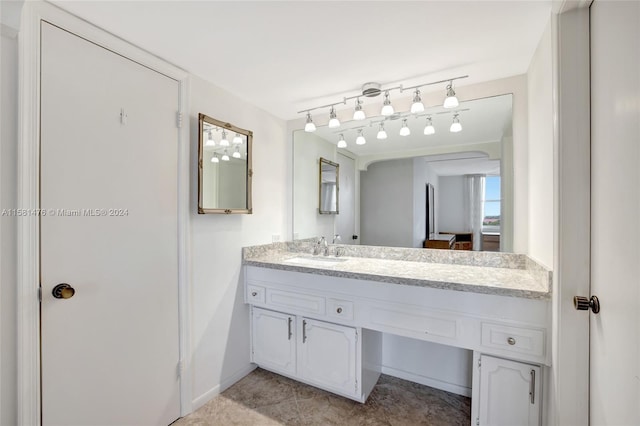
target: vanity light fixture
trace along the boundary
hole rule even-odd
[[[435,134],[435,129],[432,122],[432,119],[429,115],[427,118],[427,123],[424,129],[424,135],[431,135]]]
[[[386,116],[394,115],[396,112],[390,100],[390,92],[397,89],[401,94],[405,91],[412,91],[413,95],[410,111],[400,111],[401,116],[410,113],[416,115],[423,113],[425,111],[425,107],[421,97],[421,89],[424,87],[438,84],[447,83],[446,90],[447,95],[444,104],[444,108],[452,108],[457,107],[459,103],[453,88],[453,81],[470,77],[465,75],[442,80],[423,83],[406,87],[401,84],[396,86],[383,88],[381,84],[376,82],[370,82],[363,84],[360,92],[351,96],[346,96],[340,101],[305,109],[297,112],[306,114],[306,123],[304,128],[306,132],[312,132],[317,129],[311,117],[311,112],[320,109],[329,108],[329,127],[334,128],[341,125],[336,113],[335,106],[341,104],[347,105],[347,101],[355,99],[355,106],[353,116],[353,120],[365,120],[366,116],[361,98],[373,98],[378,96],[384,94],[383,106],[381,110],[381,115]]]
[[[220,161],[217,153],[214,153],[212,159],[211,157],[211,162],[214,163],[219,163],[219,161]]]
[[[364,137],[362,129],[358,129],[358,134],[356,140],[356,144],[358,145],[362,145],[366,144],[366,140]]]
[[[377,139],[385,139],[387,138],[387,134],[384,128],[384,127],[383,123],[380,123],[379,126],[379,130],[377,134]]]
[[[403,123],[399,133],[402,136],[406,136],[410,135],[411,132],[408,126],[407,125],[407,119],[403,119]]]
[[[306,122],[304,130],[306,131],[304,132],[314,132],[316,129],[316,127],[312,120],[310,112],[308,110],[307,115]]]
[[[385,116],[389,116],[393,114],[394,113],[394,109],[391,103],[390,99],[389,90],[385,91],[383,106],[381,111],[381,115]]]
[[[334,106],[331,106],[330,115],[330,119],[328,125],[329,128],[335,128],[340,126],[340,122],[337,116],[335,111]]]
[[[353,117],[354,120],[363,120],[367,117],[362,109],[362,104],[359,98],[357,98]]]
[[[450,132],[455,133],[460,132],[462,129],[458,116],[460,115],[456,113],[453,117],[453,121],[450,127]]]
[[[224,153],[221,158],[222,161],[228,161],[230,160],[227,149],[226,150],[225,148]]]
[[[233,158],[241,158],[241,154],[239,150],[239,146],[236,146],[235,150],[232,155]]]
[[[340,133],[339,138],[337,145],[338,148],[345,148],[347,147],[347,143],[344,138],[344,135]]]
[[[223,128],[222,133],[222,138],[220,142],[220,146],[228,146],[230,145],[228,140],[227,137],[226,131]]]
[[[239,145],[243,143],[242,138],[240,134],[238,133],[236,133],[232,141],[234,145]]]
[[[456,94],[453,88],[453,83],[454,82],[450,81],[446,88],[446,96],[443,105],[444,108],[454,108],[459,106],[459,102],[456,96]]]
[[[213,130],[210,130],[206,133],[208,133],[207,139],[205,143],[205,147],[210,147],[215,146],[215,142],[213,138]]]
[[[414,93],[413,102],[411,106],[410,112],[413,114],[416,114],[424,112],[425,108],[423,103],[422,102],[420,94],[420,91],[417,87]]]

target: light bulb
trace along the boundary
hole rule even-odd
[[[241,135],[238,133],[236,133],[233,139],[233,144],[237,145],[242,144],[243,141]]]
[[[335,128],[340,126],[340,122],[338,119],[333,106],[332,105],[330,112],[330,119],[328,125],[329,128]]]
[[[362,109],[362,107],[361,102],[357,99],[354,113],[353,118],[355,120],[363,120],[367,117]]]
[[[230,145],[228,140],[227,137],[226,132],[224,129],[222,132],[222,138],[220,142],[220,145],[223,146],[228,146]]]
[[[205,143],[206,148],[207,147],[210,147],[215,146],[215,142],[213,138],[212,130],[208,131],[208,137]]]
[[[225,149],[224,153],[221,158],[222,161],[229,161],[230,159],[228,153],[229,152]]]
[[[213,157],[211,158],[211,162],[214,163],[219,163],[218,153],[214,153]]]
[[[411,133],[409,128],[407,125],[407,121],[405,118],[403,121],[403,124],[400,130],[399,134],[402,136],[407,136]]]
[[[455,133],[460,132],[462,129],[462,127],[460,123],[458,118],[458,114],[455,114],[453,120],[453,122],[450,127],[450,132]]]
[[[432,121],[431,117],[428,117],[427,120],[427,124],[424,129],[424,134],[427,135],[432,135],[435,133],[435,129],[432,123]]]
[[[241,153],[239,152],[239,148],[237,145],[236,148],[232,155],[232,157],[237,158],[241,158]]]
[[[420,113],[424,111],[424,104],[422,103],[419,89],[416,89],[414,93],[413,104],[412,102],[411,109],[411,113],[414,114]]]
[[[340,148],[346,148],[347,146],[347,144],[344,138],[343,134],[340,134],[340,138],[337,144],[337,147]]]
[[[359,129],[358,131],[358,135],[356,139],[356,144],[359,145],[364,145],[366,142],[366,140],[363,135],[362,130],[363,129]]]
[[[447,87],[446,97],[444,101],[443,106],[445,108],[454,108],[458,106],[459,102],[456,96],[456,94],[452,86],[452,83],[450,82]]]
[[[312,120],[310,113],[311,112],[307,112],[307,117],[305,126],[304,130],[307,132],[314,132],[316,129],[316,127]]]
[[[387,138],[387,134],[382,123],[380,123],[379,128],[379,130],[377,134],[377,139],[385,139]]]
[[[384,96],[385,96],[382,109],[381,111],[381,115],[386,116],[392,115],[394,113],[394,109],[391,103],[389,96],[389,92],[387,91],[386,91]]]

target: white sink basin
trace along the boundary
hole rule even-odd
[[[296,264],[310,266],[326,267],[341,263],[346,261],[349,259],[345,258],[324,256],[319,256],[317,257],[296,257],[288,259],[283,261],[283,263]]]

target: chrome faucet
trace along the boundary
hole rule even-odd
[[[336,244],[336,243],[341,241],[341,238],[339,234],[335,234],[333,238],[332,244]]]
[[[313,253],[313,255],[317,255],[320,254],[321,249],[324,245],[325,249],[327,247],[327,243],[325,238],[323,235],[316,243],[314,246]]]

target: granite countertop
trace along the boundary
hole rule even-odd
[[[247,247],[243,249],[243,264],[267,268],[345,278],[375,281],[393,284],[428,287],[440,289],[535,299],[549,299],[551,295],[551,272],[525,255],[501,253],[359,246],[339,245],[345,252],[343,257],[312,255],[313,243],[306,241]],[[334,253],[335,246],[331,246],[331,253]]]

